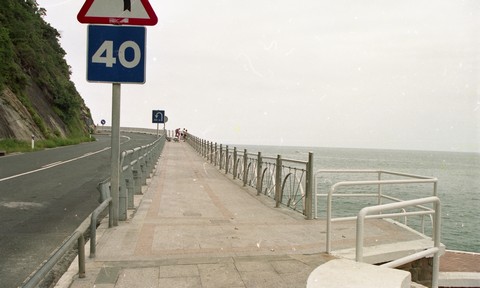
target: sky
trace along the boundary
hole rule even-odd
[[[146,82],[142,84],[121,84],[121,127],[157,128],[152,122],[152,110],[164,110],[168,118],[166,129],[185,128],[198,137],[224,144],[274,145],[480,152],[480,0],[433,0],[429,1],[407,0],[301,0],[149,0],[159,20],[155,26],[147,26],[146,51]],[[47,11],[44,19],[60,32],[62,46],[67,53],[66,59],[72,70],[72,81],[90,109],[95,123],[105,120],[108,126],[111,122],[112,84],[86,82],[87,53],[87,25],[77,22],[77,15],[83,5],[84,0],[36,0]]]

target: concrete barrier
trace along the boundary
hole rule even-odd
[[[405,271],[377,266],[345,259],[334,259],[316,268],[309,276],[307,282],[307,288],[329,288],[333,287],[352,288],[377,287],[388,288],[411,288],[411,274]]]

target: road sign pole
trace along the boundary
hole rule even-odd
[[[157,139],[159,136],[159,123],[157,123]]]
[[[119,199],[120,165],[120,119],[121,87],[121,83],[112,83],[112,120],[111,143],[111,192],[113,211],[113,225],[118,227],[119,209]]]

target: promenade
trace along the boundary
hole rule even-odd
[[[113,228],[107,228],[107,220],[102,221],[97,233],[97,253],[95,259],[87,258],[85,278],[78,278],[77,263],[64,276],[56,287],[94,287],[99,288],[124,287],[305,287],[308,276],[319,265],[334,258],[325,253],[325,221],[307,220],[300,213],[283,208],[274,208],[274,200],[264,196],[257,196],[254,189],[242,186],[241,182],[226,175],[205,161],[186,143],[167,142],[156,168],[143,195],[136,197],[136,208],[128,220]],[[371,224],[365,236],[365,243],[385,243],[402,240],[408,241],[413,236],[399,228],[391,227],[383,220]],[[353,223],[335,223],[333,239],[334,249],[354,247],[355,227]]]

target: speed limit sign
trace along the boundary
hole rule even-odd
[[[145,27],[129,26],[116,26],[88,25],[87,63],[87,80],[91,82],[130,83],[145,83],[145,38],[146,31]]]

